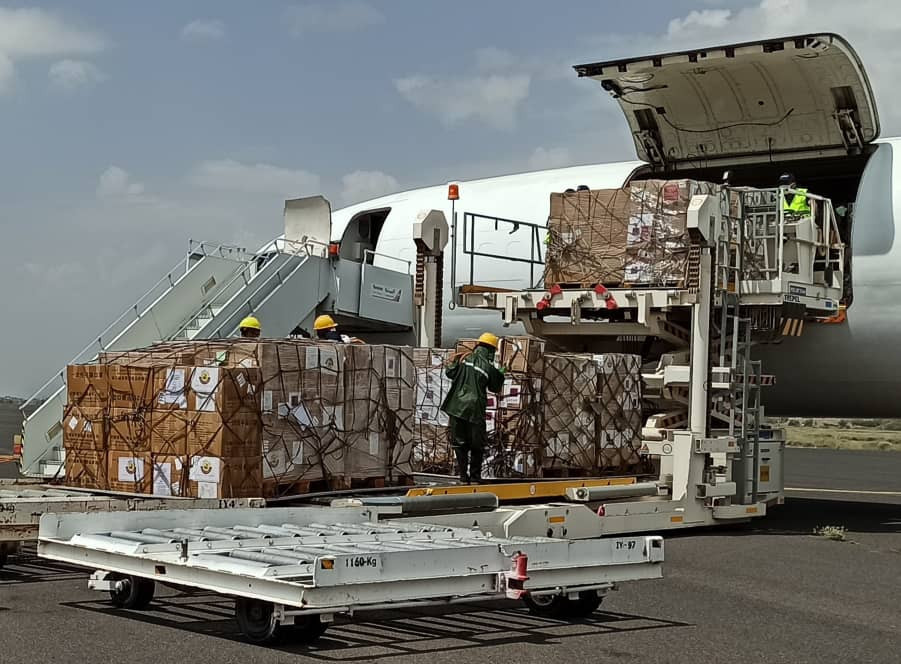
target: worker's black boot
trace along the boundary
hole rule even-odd
[[[461,483],[467,484],[470,482],[469,469],[469,451],[467,448],[460,446],[454,446],[459,471],[459,475]]]
[[[481,478],[483,459],[483,449],[474,449],[470,451],[469,468],[469,478],[472,483],[477,484],[481,482]]]

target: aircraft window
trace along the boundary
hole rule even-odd
[[[880,144],[867,163],[862,178],[853,212],[851,247],[854,255],[881,255],[889,253],[893,245],[895,230],[895,224],[893,212],[893,192],[892,188],[893,160],[892,144]]]

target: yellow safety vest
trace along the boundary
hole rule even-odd
[[[797,188],[790,203],[786,200],[785,196],[782,197],[783,201],[783,211],[789,212],[800,215],[806,215],[811,213],[806,194],[808,190],[804,188]]]

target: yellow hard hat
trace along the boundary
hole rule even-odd
[[[496,349],[498,348],[498,337],[492,333],[486,332],[479,337],[478,342]]]
[[[248,316],[243,319],[239,325],[239,329],[250,329],[261,330],[261,323],[256,317],[252,316]]]
[[[315,331],[330,329],[338,327],[335,322],[330,315],[321,315],[315,319],[314,326]]]

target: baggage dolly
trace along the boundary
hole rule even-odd
[[[187,589],[200,589],[234,597],[237,623],[248,640],[267,644],[287,635],[302,643],[318,638],[338,614],[352,615],[363,610],[404,608],[520,598],[537,614],[577,617],[595,611],[606,593],[621,582],[662,577],[663,541],[658,535],[581,540],[523,537],[499,538],[477,530],[418,521],[378,520],[376,512],[357,507],[288,507],[280,508],[43,515],[40,521],[39,556],[95,570],[88,587],[109,592],[114,606],[141,610],[152,601],[156,582]]]

